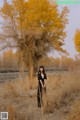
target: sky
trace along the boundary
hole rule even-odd
[[[80,4],[71,4],[67,5],[59,5],[59,10],[61,10],[63,6],[67,6],[69,10],[68,16],[69,22],[69,24],[67,25],[65,30],[67,31],[67,37],[65,39],[65,46],[62,48],[64,48],[69,52],[70,56],[70,57],[74,58],[74,57],[77,53],[76,49],[75,48],[74,42],[73,38],[74,40],[74,35],[77,28],[80,28],[80,13],[79,15],[80,8]],[[51,52],[50,55],[53,56],[58,56],[58,53],[56,52]],[[2,6],[3,2],[3,0],[0,0],[0,6]],[[9,1],[11,0],[7,0]]]
[[[80,8],[80,4],[68,4],[64,5],[59,5],[59,10],[61,10],[63,6],[67,6],[69,10],[68,16],[69,24],[68,23],[65,30],[67,31],[67,37],[65,39],[65,46],[62,48],[65,48],[68,52],[70,56],[70,57],[74,58],[77,53],[78,55],[78,53],[75,48],[74,39],[74,35],[77,28],[80,28],[80,13],[79,15]],[[52,51],[51,55],[55,54],[55,56],[59,56],[58,55],[55,51],[54,54]]]

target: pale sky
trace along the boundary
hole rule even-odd
[[[74,45],[75,47],[74,43],[73,38],[74,40],[74,35],[77,28],[80,28],[80,12],[79,14],[80,8],[80,4],[78,5],[77,3],[76,5],[72,4],[73,5],[67,5],[70,11],[68,16],[69,22],[69,23],[66,28],[67,34],[67,38],[66,36],[65,43],[66,43],[65,47],[72,57],[76,54],[76,51]],[[62,7],[62,5],[59,6]]]
[[[80,13],[79,15],[80,9],[80,3],[79,5],[77,4],[74,4],[70,5],[65,5],[68,6],[68,7],[70,11],[68,15],[69,23],[66,27],[67,35],[66,39],[65,40],[65,44],[64,48],[68,51],[71,57],[74,57],[76,54],[77,53],[75,49],[74,44],[73,37],[74,39],[74,34],[77,28],[80,28]],[[3,0],[0,0],[0,6],[2,6]],[[57,56],[57,53],[56,52],[54,53],[50,54],[54,56],[55,53],[55,56]],[[63,5],[59,5],[59,9],[62,10],[60,9],[64,6]],[[7,0],[9,1],[11,0]]]

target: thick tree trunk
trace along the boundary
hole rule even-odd
[[[33,82],[34,70],[34,66],[32,56],[31,52],[29,50],[29,88],[32,89],[33,87]]]
[[[20,78],[21,80],[25,78],[24,71],[24,63],[22,61],[22,63],[19,70],[20,74]]]
[[[33,87],[33,80],[34,68],[32,63],[30,63],[29,68],[29,88],[32,89]]]
[[[34,67],[34,76],[36,76],[36,72],[38,71],[38,68],[36,67]]]
[[[19,67],[21,68],[19,68],[20,78],[21,80],[24,79],[24,63],[22,55],[22,52],[20,52],[20,57],[19,55],[20,61],[19,65],[20,63]]]

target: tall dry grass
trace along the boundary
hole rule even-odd
[[[25,114],[24,113],[20,113],[18,109],[17,111],[17,107],[12,105],[8,105],[6,108],[6,110],[8,113],[8,119],[11,120],[25,120],[26,118]]]
[[[75,101],[70,112],[68,116],[68,120],[80,120],[80,99],[76,101]]]
[[[11,97],[15,97],[26,96],[27,94],[27,92],[29,88],[29,81],[27,76],[26,79],[22,80],[18,80],[14,81],[16,80],[12,81],[7,81],[4,83],[0,84],[0,97],[6,98],[9,97],[7,98]]]
[[[70,71],[66,73],[64,71],[64,74],[60,73],[62,74],[59,73],[57,76],[57,74],[53,75],[49,75],[48,77],[47,86],[47,93],[48,105],[46,111],[49,112],[53,112],[54,110],[54,108],[59,108],[64,105],[66,105],[74,101],[74,100],[76,96],[76,93],[77,95],[80,91],[80,71]]]
[[[60,108],[74,102],[75,100],[76,94],[77,96],[79,92],[80,94],[80,71],[69,71],[67,72],[61,73],[63,72],[51,74],[47,74],[47,83],[46,88],[47,86],[47,93],[45,98],[45,93],[43,97],[44,107],[43,109],[45,113],[52,113],[56,107],[58,109]],[[18,80],[9,82],[5,82],[5,83],[0,85],[0,98],[7,99],[7,98],[11,100],[12,99],[13,99],[12,104],[11,106],[10,103],[7,105],[6,106],[7,111],[9,111],[11,120],[25,120],[25,118],[23,118],[25,115],[24,116],[19,118],[18,115],[19,112],[18,111],[13,103],[15,102],[13,101],[17,101],[17,103],[18,104],[22,104],[24,98],[26,95],[26,101],[25,105],[27,103],[27,99],[29,91],[29,80],[27,76],[26,79],[22,80]],[[37,76],[33,78],[33,89],[31,90],[32,94],[32,100],[34,96],[35,98],[36,96],[38,83]],[[80,109],[77,107],[80,105],[80,101],[78,104],[76,102],[76,108],[75,106],[76,111],[73,111],[73,109],[70,115],[69,114],[69,119],[72,120],[74,120],[74,113],[76,113],[75,117],[77,114],[77,112],[80,113]],[[1,111],[5,109],[1,106],[1,102],[0,105],[0,109]],[[18,102],[19,98],[22,102]],[[76,118],[75,120],[80,120]],[[48,103],[46,104],[44,104],[44,103]],[[35,102],[34,100],[33,102]],[[22,114],[24,114],[23,112]],[[14,116],[16,117],[13,117]]]

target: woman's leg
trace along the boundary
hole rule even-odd
[[[38,85],[37,96],[37,101],[38,107],[41,107],[41,96],[40,87]]]
[[[46,94],[46,86],[44,89],[44,90]]]
[[[47,100],[46,97],[46,87],[42,89],[42,105],[43,107],[46,106],[47,101],[45,100]]]

